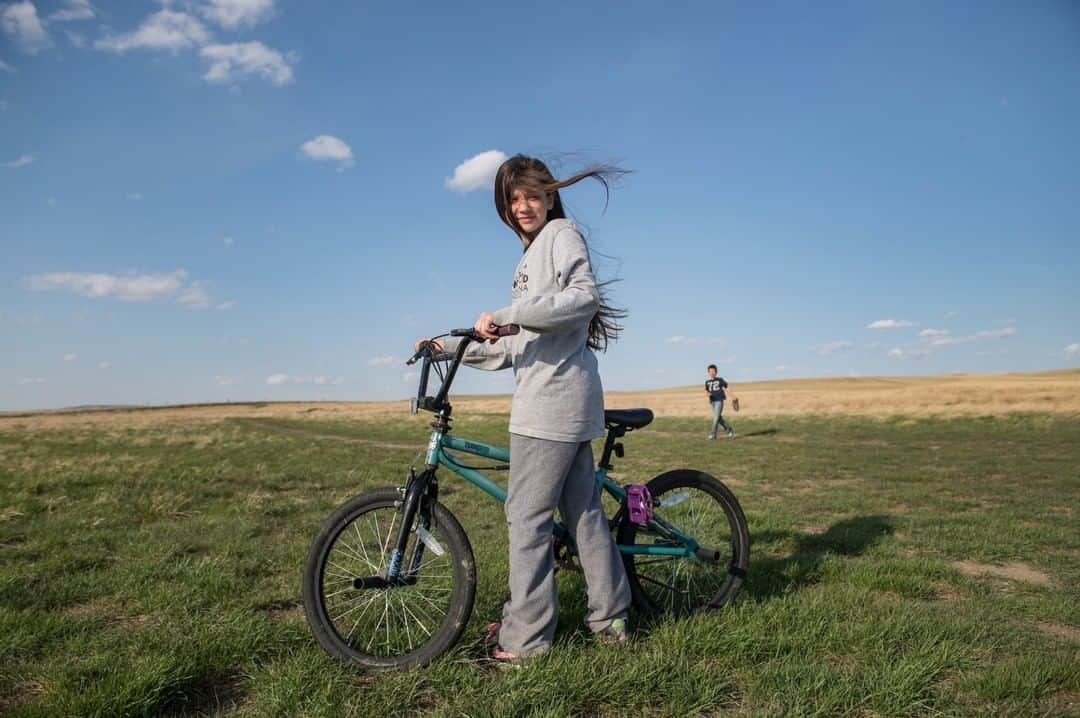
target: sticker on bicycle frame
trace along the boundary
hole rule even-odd
[[[388,579],[397,577],[400,571],[402,558],[402,553],[396,547],[391,554],[387,575]]]
[[[445,554],[445,550],[438,540],[423,527],[422,526],[417,528],[417,535],[424,545],[437,556],[442,556]]]
[[[441,439],[441,435],[437,432],[432,434],[432,435],[427,448],[427,464],[434,464]]]
[[[482,445],[467,441],[461,441],[462,449],[468,452],[484,455],[487,455],[487,448]]]

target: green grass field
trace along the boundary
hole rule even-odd
[[[326,515],[347,496],[399,482],[426,439],[426,420],[404,416],[390,422],[328,421],[313,412],[299,418],[30,430],[9,419],[0,436],[0,712],[10,716],[101,715],[552,715],[1079,715],[1080,704],[1080,419],[1032,415],[982,419],[894,420],[793,418],[737,421],[739,440],[706,442],[706,420],[664,419],[626,438],[627,457],[616,464],[620,479],[640,481],[669,468],[688,466],[711,472],[736,491],[749,520],[753,544],[749,578],[738,604],[726,610],[648,626],[626,649],[594,645],[580,626],[585,610],[581,577],[560,574],[562,622],[555,650],[520,671],[500,671],[479,660],[481,626],[497,617],[506,589],[506,539],[501,507],[454,477],[443,478],[441,498],[465,525],[477,556],[479,581],[474,618],[456,652],[423,671],[363,675],[325,657],[309,634],[300,604],[300,576],[307,546]],[[505,416],[462,416],[456,434],[505,444]]]

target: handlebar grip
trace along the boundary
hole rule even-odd
[[[496,326],[494,332],[498,337],[502,337],[519,334],[520,330],[520,326],[515,324]],[[452,336],[466,336],[481,342],[484,338],[479,335],[472,327],[466,328],[453,329],[448,333]]]

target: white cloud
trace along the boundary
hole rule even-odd
[[[0,25],[5,33],[22,49],[27,53],[34,54],[51,45],[51,41],[38,15],[34,4],[28,0],[23,0],[19,2],[14,2],[0,8]]]
[[[55,207],[57,203],[56,197],[50,196],[46,199],[47,204],[51,207]]]
[[[975,335],[977,339],[996,339],[1003,338],[1015,335],[1017,331],[1015,327],[1010,327],[994,330],[986,330],[977,332]]]
[[[314,376],[309,375],[297,376],[288,375],[283,373],[275,373],[266,378],[267,385],[283,385],[287,384],[302,385],[308,384],[325,386],[326,385],[339,385],[344,382],[344,378],[340,376],[336,377],[330,377],[322,375]]]
[[[189,309],[205,309],[210,306],[211,301],[204,282],[200,280],[197,280],[192,282],[180,292],[177,298],[178,303]]]
[[[790,371],[791,367],[787,365],[778,365],[774,368],[776,372],[784,373]]]
[[[268,19],[273,15],[274,7],[274,0],[208,0],[208,4],[199,8],[199,12],[207,19],[214,22],[228,29],[234,29],[242,25],[251,26]]]
[[[985,339],[1000,339],[1012,336],[1016,334],[1016,328],[1011,326],[1000,329],[980,331],[970,335],[958,336],[939,336],[933,339],[929,342],[931,346],[945,346],[963,344],[969,343]]]
[[[111,363],[107,361],[103,361],[98,364],[98,368],[103,370],[111,368]]]
[[[30,154],[25,154],[14,160],[2,163],[3,166],[9,168],[17,168],[28,165],[34,162],[35,160],[34,156]]]
[[[954,310],[950,310],[943,316],[946,318],[951,318],[956,317],[959,313],[958,311]]]
[[[127,199],[134,201],[141,201],[143,198],[143,194],[136,192],[134,193],[128,193],[126,196]]]
[[[86,47],[87,43],[86,39],[82,34],[74,32],[70,30],[64,30],[65,34],[72,45],[77,48],[82,48]]]
[[[374,367],[387,366],[395,363],[397,359],[393,356],[378,356],[370,359],[369,358],[368,365]]]
[[[74,361],[78,358],[78,353],[66,353],[63,358],[65,362],[69,362]]]
[[[0,71],[2,71],[14,74],[16,71],[14,67],[0,59]]]
[[[151,15],[134,31],[101,39],[95,42],[95,47],[104,50],[119,52],[142,48],[146,49],[167,50],[174,53],[182,49],[204,45],[210,40],[210,35],[198,19],[186,13],[173,11],[166,8]]]
[[[923,330],[919,334],[919,336],[925,338],[933,338],[942,337],[948,335],[950,331],[941,329],[928,328]]]
[[[835,341],[830,341],[815,348],[818,353],[823,356],[828,356],[837,352],[851,349],[854,347],[854,343],[846,340],[837,340]]]
[[[64,290],[92,298],[103,298],[108,297],[131,302],[144,302],[171,296],[181,289],[187,273],[182,269],[167,274],[139,274],[117,275],[101,273],[56,272],[34,275],[29,278],[29,286],[33,291],[53,291]]]
[[[229,386],[234,384],[234,380],[230,377],[224,376],[215,376],[215,381],[217,385],[222,386]]]
[[[898,347],[891,349],[888,353],[889,357],[898,359],[919,358],[926,357],[931,353],[929,348],[923,347],[916,347],[902,348]]]
[[[418,380],[420,376],[418,372],[407,372],[402,375],[402,380],[406,383],[412,382]]]
[[[95,15],[94,11],[88,0],[66,0],[65,7],[52,13],[48,16],[48,20],[52,22],[62,22],[77,21],[93,19]]]
[[[316,161],[336,161],[339,165],[339,170],[353,165],[353,154],[350,146],[340,139],[334,136],[325,134],[316,137],[302,144],[301,151],[309,158]]]
[[[225,236],[222,240],[224,248],[229,248],[234,245],[235,239],[231,236]]]
[[[1080,342],[1076,342],[1068,345],[1064,348],[1063,352],[1065,356],[1070,357],[1080,357]]]
[[[882,329],[903,328],[912,326],[912,322],[907,320],[885,319],[873,321],[865,327],[868,329]]]
[[[286,85],[293,81],[292,65],[298,57],[292,53],[287,56],[257,41],[242,43],[220,44],[209,45],[200,49],[200,56],[212,64],[203,78],[208,82],[225,84],[232,83],[253,75],[260,76],[276,86]]]
[[[467,192],[478,189],[489,189],[493,187],[494,179],[499,167],[507,158],[506,154],[499,150],[489,150],[473,156],[465,160],[454,169],[453,175],[445,180],[445,187],[463,192]]]
[[[217,310],[227,310],[231,309],[236,306],[236,302],[231,300],[217,304],[216,307]]]
[[[46,382],[45,378],[39,377],[25,377],[20,379],[18,383],[21,385],[36,384],[42,384]]]
[[[697,337],[680,335],[676,335],[666,338],[664,343],[673,344],[681,344],[692,345],[703,344],[718,345],[723,343],[723,339],[719,338],[713,338]]]

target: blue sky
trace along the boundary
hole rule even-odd
[[[458,326],[506,303],[520,245],[494,215],[488,181],[500,153],[560,154],[564,171],[590,160],[617,160],[632,171],[603,213],[603,192],[587,184],[565,190],[564,200],[587,229],[600,276],[619,279],[613,299],[630,310],[624,338],[600,360],[607,388],[628,389],[696,383],[711,360],[732,383],[777,377],[1039,370],[1080,364],[1080,14],[1075,3],[774,3],[552,3],[540,6],[203,0],[165,2],[0,1],[0,409],[252,399],[386,399],[407,397],[416,384],[402,363],[414,338]],[[466,372],[461,391],[509,391],[511,376]]]

